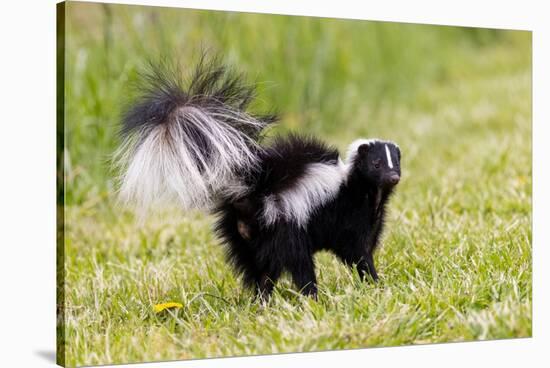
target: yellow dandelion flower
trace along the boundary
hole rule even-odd
[[[167,303],[162,303],[154,305],[154,311],[157,313],[159,313],[163,311],[164,310],[172,308],[181,308],[184,306],[180,303],[174,302],[165,302]]]

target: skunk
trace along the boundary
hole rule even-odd
[[[144,75],[140,94],[128,107],[124,115],[121,132],[123,140],[119,153],[119,162],[122,167],[120,195],[124,202],[133,204],[141,213],[154,205],[166,203],[176,204],[184,210],[201,209],[216,215],[215,232],[226,246],[227,256],[247,287],[254,288],[259,297],[269,297],[282,272],[287,271],[303,294],[317,297],[317,290],[313,254],[320,250],[329,250],[349,266],[356,267],[362,278],[378,279],[373,258],[382,231],[388,200],[401,176],[399,146],[389,141],[374,139],[358,139],[349,146],[346,159],[342,160],[337,149],[313,137],[293,134],[275,137],[265,145],[264,132],[277,118],[274,114],[256,115],[247,111],[255,93],[254,86],[245,84],[243,75],[236,73],[215,59],[210,61],[202,58],[188,80],[183,79],[178,69],[159,64]]]

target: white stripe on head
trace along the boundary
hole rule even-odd
[[[390,169],[394,168],[393,167],[392,159],[391,158],[390,151],[387,144],[386,143],[385,147],[387,162]]]

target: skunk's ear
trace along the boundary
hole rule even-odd
[[[366,157],[368,152],[369,146],[368,144],[363,144],[358,147],[358,155],[362,157]]]

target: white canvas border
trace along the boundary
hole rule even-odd
[[[0,144],[2,174],[0,178],[0,196],[1,220],[0,243],[3,252],[0,261],[2,296],[0,306],[1,366],[51,367],[55,342],[55,11],[55,1],[7,1],[0,6],[0,32],[2,51],[0,72],[2,105]],[[540,366],[547,365],[550,328],[548,313],[550,302],[544,281],[550,279],[549,269],[543,263],[550,258],[548,222],[550,214],[549,176],[546,170],[550,147],[545,141],[550,137],[550,88],[550,37],[544,1],[417,1],[397,0],[366,3],[348,0],[332,1],[263,1],[229,0],[143,1],[112,2],[183,7],[408,22],[533,30],[534,57],[533,68],[534,136],[533,213],[534,315],[533,338],[484,342],[462,343],[310,353],[143,364],[136,364],[131,367],[263,367],[300,366],[330,367],[356,364],[374,366],[405,366],[440,367],[497,366],[501,367]]]

